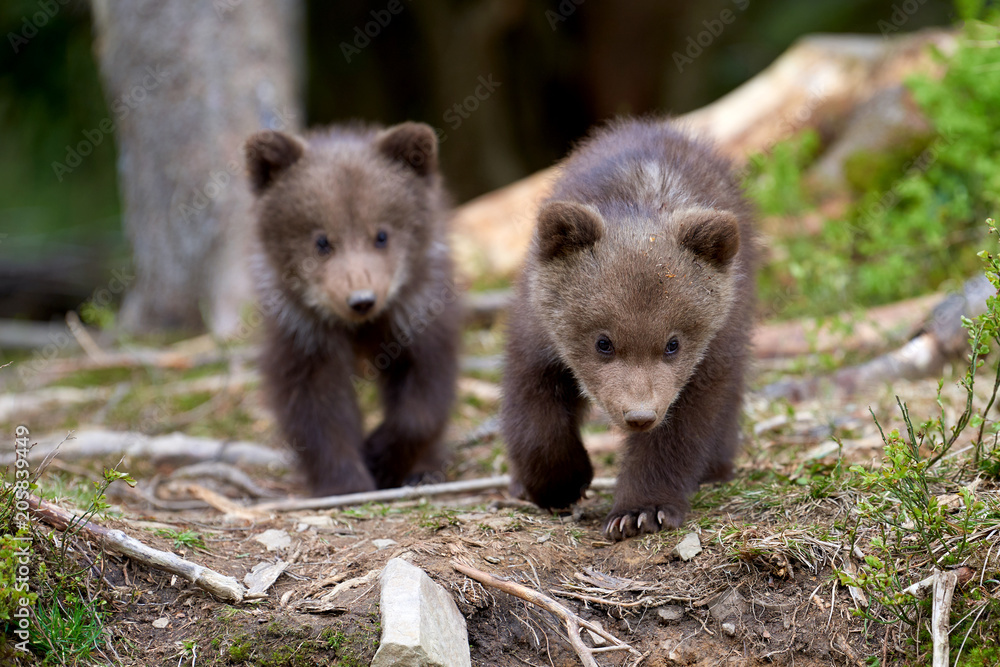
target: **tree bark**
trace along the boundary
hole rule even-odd
[[[118,146],[118,167],[125,229],[133,250],[135,276],[125,296],[121,314],[121,326],[132,332],[209,329],[222,336],[238,328],[241,307],[253,298],[246,260],[251,198],[243,171],[242,141],[260,128],[293,129],[301,117],[298,88],[301,0],[138,0],[126,3],[93,0],[97,53]]]

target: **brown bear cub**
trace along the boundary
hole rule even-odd
[[[566,507],[581,498],[594,473],[578,429],[588,398],[604,408],[614,424],[628,433],[613,506],[603,530],[613,540],[680,526],[689,508],[688,499],[701,482],[729,479],[740,437],[739,422],[754,298],[754,241],[751,210],[727,161],[705,144],[689,138],[663,120],[620,120],[595,133],[567,158],[549,199],[543,203],[509,323],[501,421],[512,471],[512,492],[547,508]]]
[[[257,132],[246,143],[248,170],[257,201],[255,276],[265,323],[265,339],[261,361],[265,389],[283,435],[297,453],[313,494],[332,495],[398,486],[441,470],[443,459],[439,444],[454,399],[460,317],[447,238],[447,205],[437,168],[437,140],[432,128],[424,124],[406,123],[386,129],[335,128],[303,138],[272,131]],[[385,414],[381,425],[365,437],[353,382],[360,375],[376,381]]]

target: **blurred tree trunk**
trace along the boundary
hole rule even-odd
[[[242,142],[251,133],[261,128],[294,129],[301,117],[299,88],[302,0],[135,0],[128,2],[93,0],[97,55],[112,116],[100,130],[107,133],[113,124],[117,141],[119,181],[126,232],[132,246],[135,276],[122,305],[121,323],[127,331],[199,330],[206,326],[218,335],[232,334],[239,328],[240,308],[253,298],[246,261],[251,199],[243,169]]]

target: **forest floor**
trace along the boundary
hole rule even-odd
[[[467,622],[473,665],[580,665],[556,617],[522,600],[472,581],[450,567],[455,559],[545,593],[632,646],[636,652],[597,653],[600,665],[855,665],[929,664],[930,641],[902,622],[883,624],[863,617],[871,592],[845,586],[838,573],[862,567],[873,533],[855,511],[865,491],[849,465],[880,463],[884,444],[870,409],[886,431],[903,427],[895,396],[905,399],[916,423],[939,413],[937,378],[869,388],[853,396],[832,395],[800,403],[764,400],[757,390],[776,379],[816,375],[852,360],[849,353],[757,362],[745,411],[746,445],[731,483],[701,488],[683,529],[612,543],[600,533],[612,493],[595,491],[570,514],[556,515],[496,492],[312,511],[246,515],[212,508],[163,509],[191,499],[192,483],[248,504],[263,500],[214,476],[178,479],[174,474],[190,460],[147,461],[117,456],[53,461],[38,481],[38,494],[64,507],[83,512],[93,500],[102,468],[117,466],[137,479],[136,490],[116,481],[106,491],[110,506],[93,520],[240,580],[256,565],[282,559],[289,565],[264,598],[232,604],[221,602],[184,580],[107,552],[75,535],[65,538],[40,523],[33,528],[36,550],[49,556],[64,542],[83,579],[76,598],[92,608],[103,633],[87,659],[64,654],[66,664],[292,666],[369,664],[380,639],[378,572],[391,557],[407,557],[451,592]],[[223,440],[252,441],[282,451],[272,419],[263,406],[249,346],[219,350],[209,345],[208,362],[90,368],[83,357],[40,366],[18,393],[21,402],[0,415],[5,433],[27,425],[35,442],[100,429],[151,434],[177,432]],[[455,444],[448,480],[472,479],[505,473],[503,445],[496,437],[468,438],[497,414],[502,324],[466,331],[463,378],[448,440]],[[614,476],[619,437],[596,410],[584,429],[598,476]],[[260,488],[275,497],[302,495],[302,480],[293,469],[243,467]],[[965,368],[955,368],[944,380],[940,404],[951,421],[964,409],[966,394],[956,383]],[[702,551],[686,562],[671,554],[676,544],[689,533],[698,535]],[[980,583],[996,578],[996,554],[971,564]],[[361,390],[369,427],[379,422],[373,388]],[[287,542],[270,550],[255,538],[276,529]],[[932,571],[926,560],[900,575],[915,582]],[[929,605],[914,605],[917,629],[926,627]],[[976,492],[996,500],[996,482],[982,481]]]

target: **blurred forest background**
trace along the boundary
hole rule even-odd
[[[822,32],[880,34],[896,6],[880,0],[744,0],[672,1],[550,0],[544,3],[500,0],[401,1],[404,9],[367,44],[355,41],[357,30],[387,3],[307,0],[296,7],[293,52],[302,70],[297,88],[304,114],[293,123],[300,128],[358,119],[390,124],[407,119],[421,120],[441,129],[443,171],[459,203],[553,164],[595,123],[621,113],[683,113],[711,102],[761,71],[803,34]],[[75,1],[8,0],[0,5],[0,32],[7,43],[0,50],[0,318],[60,319],[108,281],[114,268],[128,264],[129,250],[123,230],[114,136],[106,134],[79,168],[60,175],[54,168],[81,139],[112,117],[95,56],[95,28],[89,2]],[[951,2],[927,0],[906,17],[902,32],[952,24],[955,18]],[[727,9],[739,16],[696,57],[679,67],[673,54],[687,50],[690,38]],[[452,107],[475,92],[482,76],[496,83],[476,112],[459,117]],[[217,11],[237,6],[240,0],[219,0]]]

